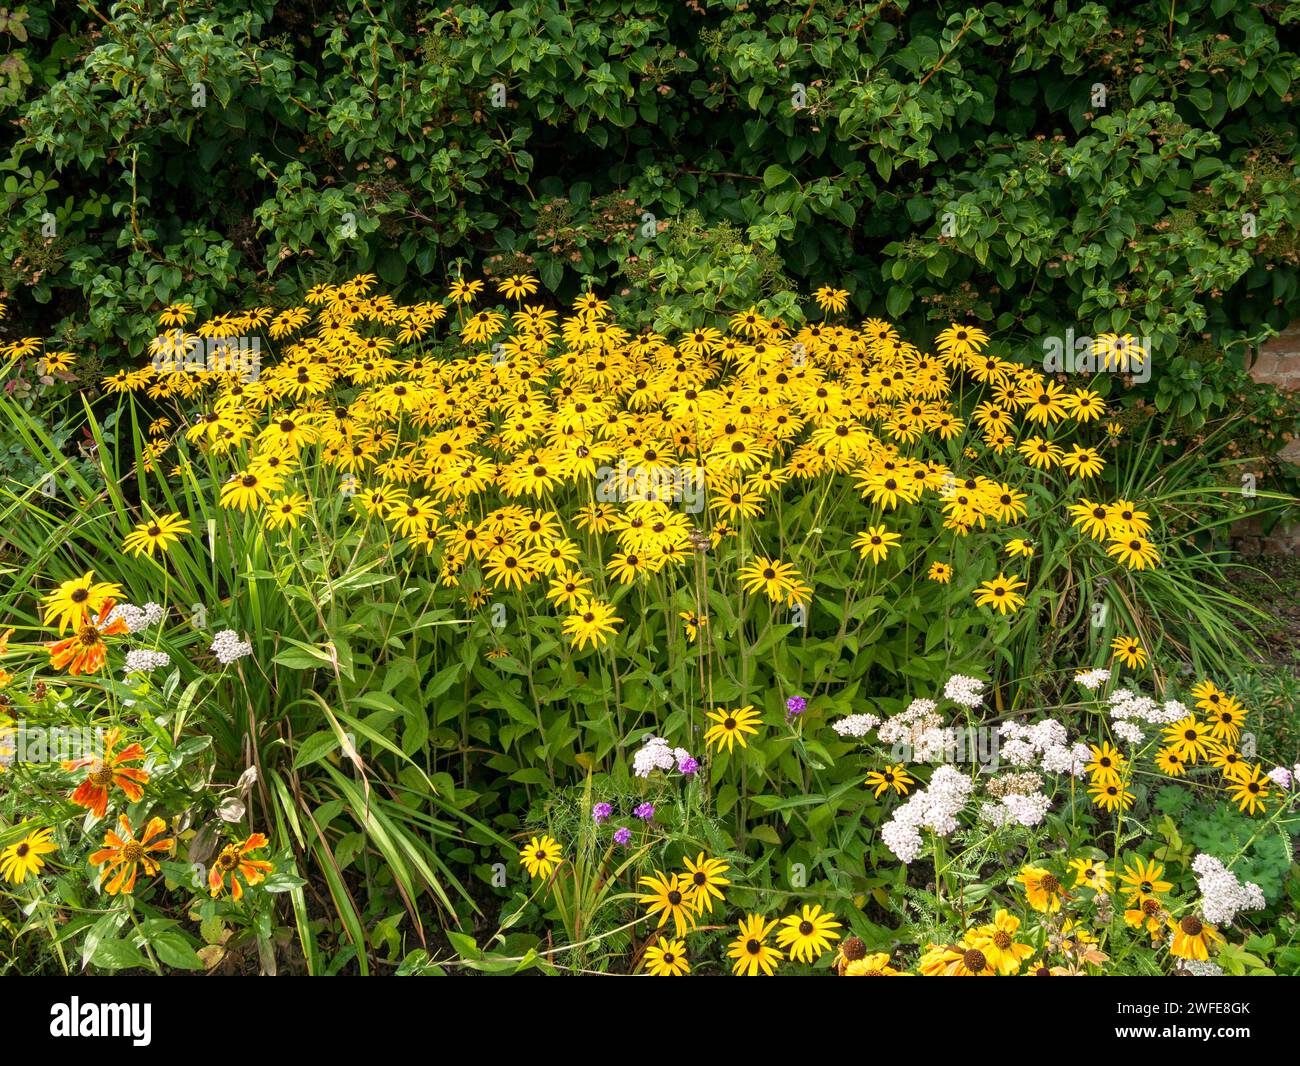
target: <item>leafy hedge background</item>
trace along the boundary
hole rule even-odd
[[[1300,315],[1296,107],[1300,3],[865,3],[787,3],[630,0],[431,5],[381,1],[133,0],[108,6],[37,1],[0,14],[3,188],[3,283],[20,306],[13,318],[113,360],[146,344],[144,310],[187,299],[204,313],[249,297],[270,302],[338,269],[375,270],[387,286],[415,286],[466,258],[505,270],[527,256],[548,286],[664,291],[661,327],[697,308],[758,299],[785,286],[842,282],[858,310],[933,322],[979,318],[1009,347],[1074,330],[1149,335],[1156,350],[1153,397],[1186,413],[1222,405],[1230,382],[1212,369],[1226,352],[1240,365],[1248,342]]]

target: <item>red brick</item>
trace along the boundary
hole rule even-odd
[[[1271,338],[1260,347],[1251,366],[1251,376],[1258,382],[1285,388],[1300,386],[1300,323],[1293,323],[1275,337]]]

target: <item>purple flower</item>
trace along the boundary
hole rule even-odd
[[[681,774],[688,776],[693,776],[699,769],[699,763],[694,757],[688,756],[679,762],[678,769]]]
[[[799,696],[795,696],[788,699],[786,704],[787,708],[787,712],[786,716],[787,720],[792,720],[806,711],[807,701],[804,697]]]
[[[636,817],[648,822],[652,820],[654,816],[655,810],[654,806],[648,802],[643,802],[634,809],[633,813]]]
[[[596,823],[600,824],[609,819],[613,812],[612,806],[606,802],[598,802],[593,806],[592,815]]]
[[[615,842],[621,845],[627,845],[632,840],[632,835],[631,830],[625,827],[620,827],[614,834],[613,838]]]

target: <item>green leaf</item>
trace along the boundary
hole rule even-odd
[[[133,968],[149,968],[148,961],[140,949],[131,942],[120,940],[105,940],[98,944],[93,954],[91,961],[95,967],[108,970],[119,970]]]
[[[901,317],[911,305],[914,295],[912,288],[901,286],[891,286],[886,299],[886,309],[890,317],[895,318]]]
[[[452,946],[463,959],[478,960],[482,958],[482,953],[478,947],[474,938],[466,934],[453,930],[449,930],[446,935]]]
[[[148,944],[163,965],[177,969],[192,970],[202,970],[206,968],[185,935],[178,930],[168,929],[157,933],[149,937]]]
[[[280,652],[273,657],[273,662],[294,670],[305,670],[327,668],[330,662],[328,655],[303,648],[291,648]]]
[[[769,189],[775,188],[783,184],[791,178],[790,172],[780,165],[772,164],[765,169],[763,175],[763,182],[765,187]]]
[[[510,774],[510,780],[531,785],[544,786],[550,784],[550,779],[542,769],[535,767],[527,767]]]
[[[339,738],[332,730],[325,730],[311,735],[300,744],[293,765],[294,769],[300,769],[319,761],[339,747]]]

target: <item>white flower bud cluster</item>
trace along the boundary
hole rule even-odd
[[[956,747],[956,737],[953,730],[944,726],[943,718],[938,714],[936,701],[923,698],[913,700],[905,710],[885,721],[879,728],[879,738],[884,743],[894,745],[903,744],[911,750],[907,761],[924,762],[942,759]]]
[[[1035,767],[1054,774],[1066,774],[1077,777],[1082,775],[1091,755],[1086,745],[1078,742],[1070,744],[1065,726],[1055,719],[1045,719],[1030,726],[1012,721],[1004,723],[998,730],[1003,742],[999,745],[999,757],[1020,768]]]
[[[128,603],[117,604],[109,614],[107,621],[120,620],[125,623],[129,632],[134,634],[162,621],[166,614],[161,605],[154,602],[148,602],[142,608]]]
[[[1242,883],[1220,860],[1207,854],[1199,854],[1192,863],[1201,895],[1200,909],[1206,921],[1215,924],[1230,924],[1240,911],[1263,909],[1266,902],[1261,888],[1253,882]]]
[[[239,659],[252,654],[252,648],[251,643],[240,640],[238,635],[233,629],[226,629],[216,633],[209,650],[213,652],[223,665],[229,665]]]
[[[645,739],[643,746],[634,756],[633,761],[634,776],[646,778],[656,769],[671,771],[678,767],[682,761],[689,757],[689,752],[683,748],[670,748],[666,739],[649,734]]]
[[[1290,790],[1300,779],[1300,764],[1296,764],[1295,768],[1289,769],[1282,766],[1278,766],[1269,771],[1267,776],[1279,789]]]
[[[834,723],[832,728],[842,737],[862,738],[880,723],[880,719],[876,716],[868,713],[860,713],[847,716]]]
[[[919,854],[922,846],[921,829],[929,829],[941,836],[949,836],[957,827],[957,816],[966,805],[973,789],[973,781],[951,766],[942,764],[935,770],[927,788],[916,792],[894,812],[893,816],[882,828],[881,837],[902,863],[911,863]]]
[[[1050,808],[1050,801],[1046,795],[1039,793],[1034,793],[1026,795],[1011,794],[1004,797],[1002,803],[1015,823],[1027,827],[1032,827],[1041,823]]]
[[[1001,827],[1011,823],[1027,827],[1034,827],[1042,822],[1050,808],[1050,798],[1039,792],[1025,794],[1012,793],[1005,796],[999,801],[987,800],[981,805],[979,816],[981,820],[994,827]]]
[[[964,675],[957,674],[952,676],[946,683],[944,689],[944,697],[968,708],[974,708],[982,704],[984,682]]]
[[[131,649],[126,655],[124,670],[125,674],[142,673],[148,673],[154,670],[168,667],[171,663],[170,656],[165,652],[155,651],[148,649]]]
[[[1163,725],[1175,722],[1191,713],[1185,705],[1175,700],[1168,700],[1162,704],[1150,697],[1141,695],[1126,688],[1114,691],[1108,700],[1110,717],[1115,721],[1125,721],[1136,720],[1155,725]]]
[[[1089,691],[1095,691],[1102,687],[1110,678],[1111,674],[1110,668],[1099,668],[1077,673],[1073,680]]]
[[[981,804],[978,816],[981,821],[991,826],[999,828],[1005,825],[1011,818],[1011,812],[1001,801],[987,800]]]

